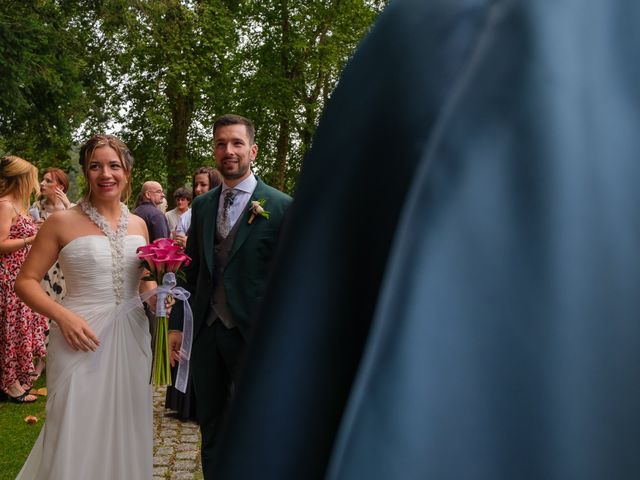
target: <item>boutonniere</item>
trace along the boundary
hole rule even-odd
[[[255,200],[251,202],[251,208],[250,210],[251,214],[247,224],[251,224],[254,221],[255,217],[259,215],[269,220],[270,212],[266,211],[263,207],[266,202],[266,199],[258,199],[260,200]]]

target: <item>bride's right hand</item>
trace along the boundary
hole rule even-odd
[[[66,342],[74,350],[91,351],[95,351],[100,344],[99,340],[95,334],[84,319],[68,310],[65,315],[56,320],[56,322],[61,330]]]

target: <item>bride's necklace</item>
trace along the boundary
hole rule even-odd
[[[116,304],[119,304],[122,299],[124,287],[124,278],[123,274],[124,260],[124,244],[126,235],[129,216],[129,211],[127,207],[124,203],[120,203],[121,214],[115,233],[104,216],[100,214],[94,206],[87,200],[84,200],[79,203],[80,208],[89,218],[104,234],[108,239],[110,245],[112,256],[112,275],[114,292],[116,297]]]

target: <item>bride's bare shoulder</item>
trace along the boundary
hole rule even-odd
[[[142,218],[135,214],[131,213],[130,216],[130,221],[132,225],[140,226],[142,225],[146,225],[146,224]]]
[[[91,233],[91,226],[84,215],[74,207],[70,209],[54,212],[41,224],[37,235],[36,244],[51,245],[56,244],[59,250],[76,237]]]
[[[47,218],[47,222],[53,225],[61,226],[65,226],[73,224],[77,224],[78,221],[88,219],[84,213],[78,205],[66,210],[57,211],[53,213]]]
[[[130,214],[128,233],[133,234],[141,235],[148,239],[148,233],[146,224],[144,220],[140,217],[134,214]]]

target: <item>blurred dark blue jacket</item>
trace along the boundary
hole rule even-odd
[[[633,0],[395,0],[387,8],[346,69],[321,120],[312,151],[305,161],[280,256],[222,444],[215,480],[278,479],[476,479],[640,479],[640,19],[640,2]]]

